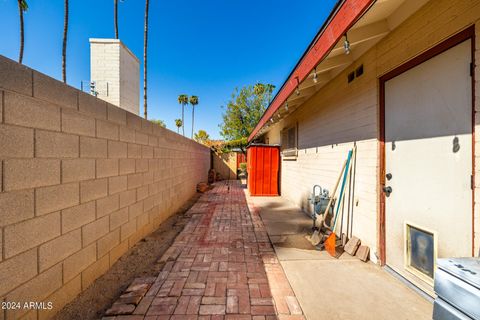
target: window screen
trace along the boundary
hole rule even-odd
[[[286,156],[296,156],[297,148],[297,130],[296,126],[291,126],[293,127],[288,127],[283,129],[281,133],[281,146],[282,154]]]

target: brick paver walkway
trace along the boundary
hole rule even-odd
[[[204,194],[196,204],[190,209],[191,219],[179,236],[161,259],[165,264],[158,277],[136,279],[107,313],[106,319],[154,319],[158,320],[195,319],[203,320],[212,319],[249,319],[256,320],[279,319],[304,319],[301,309],[274,252],[258,212],[252,206],[248,206],[243,190],[237,181],[217,183],[214,189]]]

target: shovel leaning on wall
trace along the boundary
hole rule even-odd
[[[346,183],[349,172],[351,168],[351,161],[353,150],[350,150],[347,157],[345,169],[341,171],[343,171],[343,175],[342,184],[340,190],[340,194],[338,199],[337,208],[335,214],[333,227],[332,232],[329,236],[325,241],[325,248],[328,253],[333,257],[337,257],[343,252],[336,252],[337,245],[336,244],[337,237],[335,231],[338,220],[339,213],[345,191]]]

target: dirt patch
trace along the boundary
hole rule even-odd
[[[173,215],[160,225],[158,229],[140,241],[118,260],[104,275],[99,278],[86,290],[61,310],[58,313],[54,319],[61,320],[70,320],[75,319],[88,320],[99,319],[135,278],[142,277],[157,276],[165,263],[157,262],[163,254],[171,245],[176,237],[183,229],[189,219],[187,212],[195,203],[202,194],[197,193]]]

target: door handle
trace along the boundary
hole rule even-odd
[[[384,194],[385,192],[386,197],[389,197],[393,190],[392,189],[390,186],[384,186],[383,189]]]

